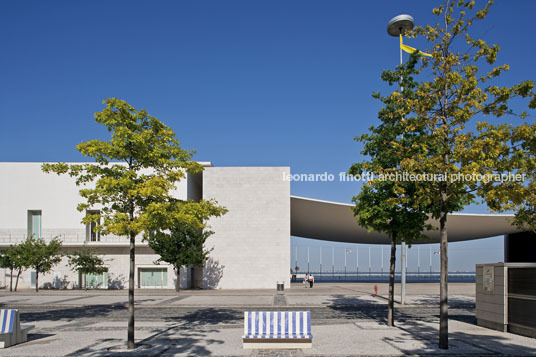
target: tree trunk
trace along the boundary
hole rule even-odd
[[[22,268],[19,268],[19,269],[16,280],[15,289],[15,293],[17,290],[18,286],[19,278],[22,272]]]
[[[193,271],[194,272],[192,282],[193,280],[193,288],[196,289],[203,289],[203,283],[204,269],[203,265],[195,265]]]
[[[13,266],[11,266],[10,271],[10,292],[14,291],[13,290]]]
[[[444,190],[441,194],[441,205],[440,228],[440,318],[439,341],[439,349],[448,349],[448,247],[447,224],[446,193]]]
[[[87,291],[87,274],[84,273],[83,275],[84,283],[84,290]]]
[[[391,249],[390,264],[389,285],[388,308],[388,326],[394,326],[394,294],[395,274],[396,252],[396,239],[397,233],[393,232],[391,235]]]
[[[127,341],[128,349],[135,349],[134,330],[134,292],[135,284],[134,280],[135,270],[135,235],[132,231],[130,234],[130,258],[129,281],[128,304],[128,336]]]
[[[448,211],[447,207],[449,190],[449,185],[446,177],[444,182],[440,186],[440,265],[440,317],[439,340],[439,349],[448,349],[448,246],[447,223],[447,215]],[[442,125],[448,128],[449,107],[448,86],[448,74],[451,69],[447,62],[445,62],[444,73],[444,87],[442,95]],[[446,176],[450,163],[450,149],[449,134],[448,131],[443,139],[443,149],[446,150],[442,155],[443,163],[443,172]],[[443,49],[444,58],[448,58],[448,46]],[[448,27],[447,22],[444,26]]]
[[[35,287],[35,291],[38,292],[39,290],[39,282],[38,284],[39,276],[39,272],[40,271],[36,270],[36,279],[35,283],[36,283]]]

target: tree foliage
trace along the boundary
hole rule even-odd
[[[425,128],[413,118],[406,118],[410,113],[410,108],[405,104],[415,98],[415,89],[417,85],[413,77],[417,73],[414,67],[417,62],[418,55],[412,55],[408,63],[398,67],[395,71],[385,70],[380,77],[391,86],[399,81],[402,91],[396,91],[390,95],[383,97],[378,93],[374,93],[373,97],[380,100],[383,106],[377,115],[381,124],[369,128],[369,133],[356,137],[356,141],[364,143],[364,148],[361,153],[369,157],[369,159],[353,165],[348,172],[352,175],[362,175],[368,173],[374,173],[373,179],[363,186],[359,195],[352,199],[355,204],[354,211],[359,223],[363,226],[376,231],[384,232],[391,236],[393,232],[397,232],[397,243],[403,241],[409,243],[416,240],[427,238],[421,233],[432,226],[425,224],[429,217],[425,214],[425,208],[414,194],[421,189],[422,183],[417,181],[397,179],[396,174],[401,175],[403,168],[403,163],[410,154],[422,149]],[[407,131],[407,125],[412,125],[413,132]]]
[[[414,181],[395,180],[385,180],[390,175],[395,175],[401,171],[401,162],[406,156],[401,154],[400,148],[410,150],[420,147],[422,137],[416,127],[414,133],[406,133],[401,123],[405,120],[405,115],[409,113],[408,108],[403,105],[408,100],[413,99],[415,95],[414,90],[417,85],[412,76],[416,74],[414,67],[418,59],[417,55],[413,55],[410,59],[408,64],[399,66],[395,71],[384,71],[381,79],[392,85],[400,81],[401,90],[392,95],[383,97],[378,93],[374,93],[373,97],[380,100],[384,104],[378,114],[380,124],[369,129],[368,133],[354,139],[365,144],[362,153],[370,158],[354,165],[349,169],[349,174],[366,176],[366,173],[374,173],[373,179],[362,186],[360,193],[352,199],[355,204],[353,211],[360,225],[369,229],[386,233],[391,241],[391,251],[388,308],[388,325],[393,326],[394,322],[394,281],[396,253],[396,244],[402,242],[410,244],[415,241],[428,238],[421,232],[432,228],[427,222],[429,218],[425,210],[415,198],[418,182]]]
[[[79,144],[76,148],[85,156],[93,159],[95,163],[69,165],[64,163],[42,165],[43,171],[70,175],[76,179],[76,184],[82,187],[79,192],[84,201],[77,206],[79,211],[95,208],[100,209],[99,214],[89,214],[84,217],[83,223],[96,222],[98,230],[105,234],[111,233],[116,235],[128,237],[130,241],[129,302],[128,345],[129,349],[134,349],[134,282],[135,260],[135,237],[141,234],[146,238],[150,232],[165,234],[175,222],[185,222],[202,227],[204,223],[197,218],[207,209],[214,215],[223,214],[225,208],[217,206],[214,201],[206,201],[196,202],[177,199],[172,195],[176,185],[188,173],[199,173],[202,169],[201,165],[191,160],[193,152],[182,149],[173,130],[154,117],[150,116],[146,110],[137,110],[126,102],[115,98],[104,100],[106,107],[94,115],[97,123],[104,125],[112,137],[107,141],[95,139]]]
[[[515,215],[513,223],[520,229],[536,233],[536,124],[525,122],[517,125],[507,124],[492,125],[488,123],[480,123],[476,141],[479,145],[479,150],[488,156],[479,169],[483,175],[499,175],[506,178],[516,176],[521,177],[521,181],[509,179],[502,181],[492,180],[481,182],[479,189],[487,204],[490,209],[497,212],[514,211]]]
[[[18,247],[23,263],[26,268],[32,268],[36,274],[36,284],[35,288],[37,293],[39,290],[39,275],[42,273],[47,273],[51,271],[53,267],[61,261],[62,256],[60,251],[62,244],[57,238],[54,238],[48,243],[42,238],[29,237],[26,241],[22,242]]]
[[[476,123],[485,115],[500,117],[513,112],[510,103],[513,98],[530,98],[530,108],[536,105],[533,81],[524,81],[512,86],[501,85],[495,80],[510,67],[506,64],[495,65],[500,46],[490,45],[483,40],[472,35],[471,27],[486,17],[493,2],[489,2],[480,9],[475,9],[475,1],[447,1],[432,12],[440,18],[440,24],[417,27],[407,36],[424,38],[430,45],[428,52],[432,54],[431,58],[422,57],[414,72],[420,73],[413,97],[404,99],[396,92],[391,95],[394,101],[398,96],[400,100],[395,109],[407,115],[400,122],[405,135],[420,135],[421,139],[418,147],[394,146],[400,156],[404,157],[400,166],[403,171],[412,174],[428,174],[435,178],[415,186],[414,196],[420,205],[427,208],[427,212],[439,221],[441,248],[440,331],[439,348],[448,348],[447,274],[448,270],[447,243],[447,218],[449,213],[460,210],[466,205],[476,200],[478,189],[482,186],[475,175],[485,170],[494,170],[498,152],[482,150],[487,140],[497,134],[493,126]],[[477,133],[471,129],[478,126],[486,132]],[[523,118],[527,116],[525,112],[518,114]]]
[[[5,249],[0,252],[0,267],[6,269],[10,269],[10,291],[13,291],[13,271],[18,268],[16,259],[18,254],[16,246],[11,246]]]
[[[104,264],[104,260],[100,257],[91,249],[85,248],[86,249],[78,250],[73,252],[68,255],[68,263],[71,268],[75,270],[80,274],[86,275],[89,274],[101,274],[107,271],[107,268]],[[84,287],[87,291],[87,282],[84,278]]]
[[[10,269],[10,291],[17,291],[20,277],[23,271],[32,267],[38,253],[35,247],[35,239],[32,237],[27,237],[27,239],[16,245],[12,245],[8,248],[2,250],[1,261],[2,267]],[[13,271],[17,272],[15,284],[13,289]],[[38,286],[36,283],[36,289]]]
[[[176,286],[177,292],[180,288],[180,271],[181,267],[190,265],[197,266],[202,266],[206,261],[211,250],[205,249],[205,243],[208,237],[214,233],[212,231],[200,229],[198,226],[185,223],[178,223],[175,227],[171,228],[169,234],[156,233],[150,235],[148,241],[150,247],[161,257],[157,260],[157,264],[163,261],[173,265],[177,278]]]

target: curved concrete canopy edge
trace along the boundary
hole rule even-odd
[[[387,235],[375,231],[369,232],[358,224],[351,209],[352,204],[339,203],[306,198],[291,195],[291,236],[338,242],[373,244],[389,244],[389,239]],[[493,237],[514,233],[522,231],[511,224],[513,215],[503,214],[478,214],[454,213],[449,215],[447,219],[448,235],[449,242],[461,241]],[[415,244],[439,243],[439,230],[424,233],[431,239],[420,241]],[[438,220],[430,220],[434,226],[439,227]]]

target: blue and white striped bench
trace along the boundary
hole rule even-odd
[[[246,349],[269,348],[312,348],[312,341],[310,311],[246,311],[244,314],[244,326],[243,347]]]
[[[18,310],[12,309],[0,309],[0,348],[4,348],[9,347],[16,344],[26,342],[27,340],[27,332],[35,326],[30,325],[22,326],[20,325],[19,314]]]

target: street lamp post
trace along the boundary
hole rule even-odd
[[[310,251],[308,246],[307,248],[307,271],[309,275],[310,272]]]
[[[359,250],[357,246],[356,249],[356,280],[359,280]]]
[[[332,277],[334,277],[334,247],[332,247]]]
[[[297,269],[296,269],[298,266],[298,248],[296,245],[295,250],[295,270],[297,274]]]
[[[417,247],[418,264],[417,268],[418,272],[417,270],[417,276],[420,277],[420,247]]]
[[[429,258],[430,274],[430,280],[432,276],[432,249],[430,246],[429,251],[430,253]]]
[[[319,274],[321,277],[322,273],[322,246],[320,246],[319,261],[320,259],[320,274]]]
[[[382,245],[381,250],[381,275],[380,280],[384,281],[383,280],[384,263],[384,250]]]
[[[414,28],[414,20],[412,16],[406,14],[402,14],[395,17],[390,20],[388,24],[387,29],[388,34],[394,37],[398,37],[408,31]],[[402,241],[401,248],[401,304],[405,304],[406,290],[406,243]],[[402,52],[402,48],[400,46],[400,66],[403,62]],[[403,89],[401,87],[401,92]]]
[[[369,245],[368,253],[368,257],[369,271],[369,282],[371,279],[371,249]]]
[[[347,280],[347,254],[350,253],[351,253],[351,249],[347,248],[345,248],[344,260],[344,264],[345,280]]]

